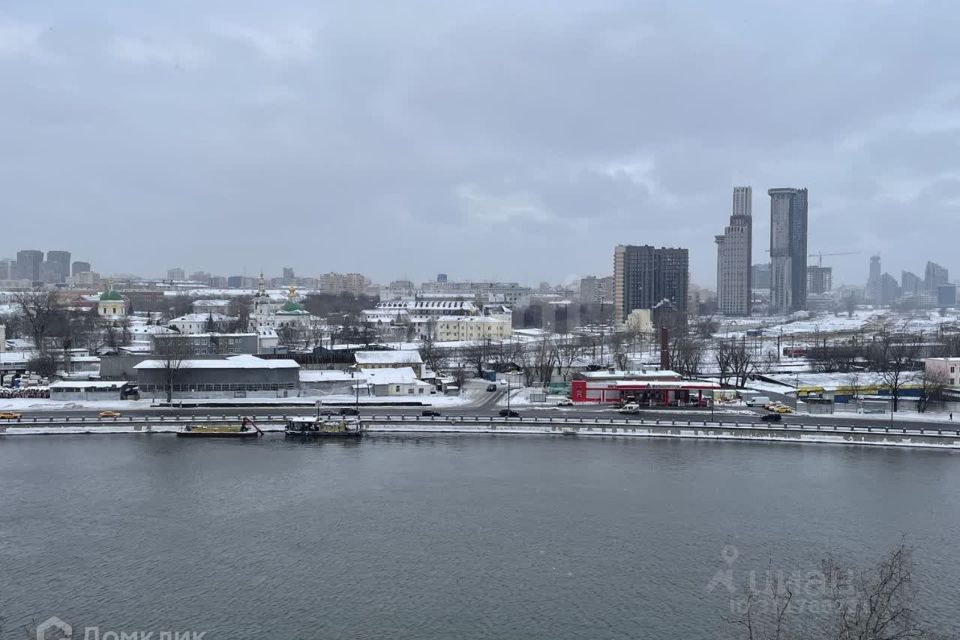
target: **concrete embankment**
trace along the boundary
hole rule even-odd
[[[480,434],[562,436],[567,437],[672,438],[860,445],[950,449],[960,450],[960,431],[953,429],[908,429],[879,426],[848,426],[805,424],[770,425],[754,423],[695,421],[650,421],[623,419],[507,418],[481,417],[427,417],[400,415],[381,415],[363,417],[364,429],[371,434]],[[44,419],[0,425],[0,435],[97,434],[131,434],[174,433],[187,423],[236,423],[236,418],[222,416],[196,417],[173,419],[128,418],[109,420],[71,421]],[[253,416],[254,421],[266,432],[278,432],[284,429],[284,417],[277,415]]]

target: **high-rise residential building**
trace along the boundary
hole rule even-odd
[[[881,257],[878,255],[872,255],[870,261],[869,274],[866,287],[866,297],[868,302],[875,304],[881,304],[882,294],[882,278]]]
[[[40,282],[40,277],[41,265],[43,261],[43,252],[38,250],[21,250],[17,252],[17,257],[15,273],[15,279],[29,280],[32,282]]]
[[[294,271],[292,267],[283,267],[282,274],[283,283],[286,285],[293,284],[295,283],[295,276]]]
[[[338,294],[343,293],[350,293],[356,296],[362,295],[365,291],[370,282],[366,277],[361,274],[355,273],[328,273],[320,276],[320,287],[321,291]]]
[[[70,274],[71,254],[69,251],[53,250],[46,253],[46,261],[49,266],[50,281],[57,283],[63,283]]]
[[[957,286],[953,284],[942,284],[937,287],[937,306],[942,307],[957,307]]]
[[[938,264],[932,262],[928,262],[925,269],[925,277],[924,282],[926,290],[931,293],[936,294],[937,288],[941,285],[949,284],[949,274],[948,269]]]
[[[922,279],[914,273],[906,271],[903,271],[901,275],[901,291],[904,296],[920,294],[924,288]]]
[[[900,289],[896,278],[888,273],[883,273],[880,279],[880,295],[879,304],[886,306],[891,305],[899,299],[900,295]]]
[[[832,290],[832,267],[810,266],[807,269],[807,284],[808,294],[822,295]]]
[[[8,258],[0,260],[0,280],[8,280],[13,279],[13,276],[15,261],[11,259]]]
[[[768,191],[771,201],[770,247],[771,263],[770,313],[786,313],[805,309],[807,290],[807,244],[808,222],[808,189],[784,188],[775,188]]]
[[[612,303],[613,299],[613,276],[600,277],[592,276],[587,276],[580,279],[580,301],[586,303],[595,303],[608,302]]]
[[[751,273],[751,284],[753,289],[758,290],[769,290],[771,286],[771,281],[770,277],[771,269],[771,265],[767,263],[765,264],[756,264],[752,266]]]
[[[244,277],[236,275],[227,277],[227,288],[241,288],[243,285]]]
[[[686,312],[689,281],[689,258],[687,249],[673,248],[657,248],[650,246],[617,245],[614,254],[614,292],[613,296],[615,321],[621,324],[634,309],[652,309],[668,301],[679,312]]]
[[[167,270],[167,280],[174,281],[184,281],[186,278],[185,270],[181,268],[172,268]]]
[[[71,275],[75,276],[81,273],[89,272],[92,270],[90,262],[80,261],[73,261],[71,269]]]
[[[725,315],[736,316],[749,316],[751,311],[752,243],[752,189],[748,186],[734,188],[732,215],[723,235],[716,236],[717,252],[717,302],[719,311]]]
[[[448,275],[445,273],[438,273],[436,280],[439,283],[444,283],[448,282]]]

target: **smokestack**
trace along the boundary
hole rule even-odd
[[[669,350],[669,330],[665,327],[661,327],[660,334],[660,366],[662,370],[671,370]]]

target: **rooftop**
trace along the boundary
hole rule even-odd
[[[418,379],[413,369],[409,367],[402,367],[398,368],[378,369],[360,369],[361,376],[367,381],[367,384],[380,385],[388,385],[411,384],[429,386],[428,383],[423,382]]]
[[[373,364],[422,364],[422,360],[419,351],[409,350],[395,350],[391,351],[359,351],[355,353],[355,361],[358,365]]]
[[[223,359],[185,359],[181,361],[180,369],[288,369],[299,368],[299,364],[292,360],[274,359],[262,359],[252,355],[245,354],[227,357]],[[163,360],[157,359],[155,360],[146,360],[133,367],[137,370],[146,369],[163,369],[167,367],[167,363]]]

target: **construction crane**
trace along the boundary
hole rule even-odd
[[[825,253],[820,252],[815,254],[809,254],[808,257],[818,257],[818,267],[822,267],[822,259],[824,256],[831,257],[837,256],[856,255],[861,252],[847,252]]]

